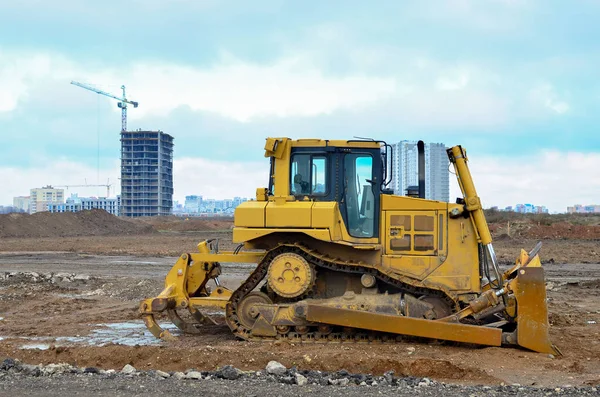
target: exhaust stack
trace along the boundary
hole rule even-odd
[[[418,180],[419,198],[425,199],[425,153],[424,142],[420,139],[417,144],[418,152]]]

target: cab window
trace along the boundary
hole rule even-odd
[[[345,201],[347,214],[349,234],[354,237],[370,238],[374,236],[375,212],[375,196],[373,193],[374,186],[373,177],[373,160],[370,154],[346,154],[344,161],[344,175]]]
[[[305,154],[296,154],[292,156],[291,169],[290,191],[292,195],[298,196],[307,195],[324,195],[327,193],[326,174],[326,168],[327,164],[326,157],[321,155]]]

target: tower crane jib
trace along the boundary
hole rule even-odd
[[[74,81],[71,81],[71,84],[110,98],[114,99],[118,101],[118,107],[121,108],[122,122],[122,131],[127,131],[127,110],[128,104],[132,105],[135,108],[137,108],[139,104],[135,101],[131,101],[126,98],[126,89],[124,85],[121,86],[122,92],[122,97],[117,96],[96,88],[90,85]]]

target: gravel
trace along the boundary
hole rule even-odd
[[[80,284],[84,284],[94,278],[86,274],[68,273],[64,272],[50,273],[24,272],[0,272],[0,280],[11,284],[26,283],[28,284],[33,283],[48,283],[53,284],[78,282]]]
[[[599,387],[578,387],[544,388],[514,386],[471,386],[446,384],[425,378],[395,376],[393,372],[388,372],[381,376],[366,374],[352,374],[344,370],[330,373],[310,370],[298,371],[295,367],[288,369],[276,362],[269,363],[266,372],[245,372],[229,365],[212,372],[191,369],[185,372],[166,372],[158,370],[140,371],[127,364],[120,373],[113,370],[105,371],[94,367],[80,368],[64,363],[41,365],[27,365],[13,359],[6,359],[0,365],[0,395],[31,395],[35,396],[64,394],[75,395],[105,395],[128,396],[174,395],[180,393],[208,393],[215,396],[235,395],[252,396],[280,396],[310,395],[314,394],[345,397],[390,394],[402,396],[415,396],[464,395],[472,397],[487,396],[600,396]]]

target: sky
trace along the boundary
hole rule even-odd
[[[267,184],[268,164],[262,153],[265,137],[349,139],[357,135],[394,142],[419,139],[466,147],[478,192],[485,207],[533,203],[559,212],[574,204],[600,204],[600,27],[600,2],[596,0],[456,0],[325,1],[107,0],[102,2],[87,0],[24,0],[0,2],[0,181],[0,205],[11,205],[13,196],[28,195],[30,188],[45,185],[112,184],[112,195],[119,192],[120,112],[116,101],[69,84],[73,79],[118,94],[124,83],[128,98],[139,102],[139,108],[129,108],[129,129],[159,129],[174,136],[174,199],[182,202],[187,194],[200,194],[207,198],[252,197],[257,187]],[[70,189],[66,193],[103,194],[106,188]],[[451,197],[460,195],[455,181],[451,179]]]

